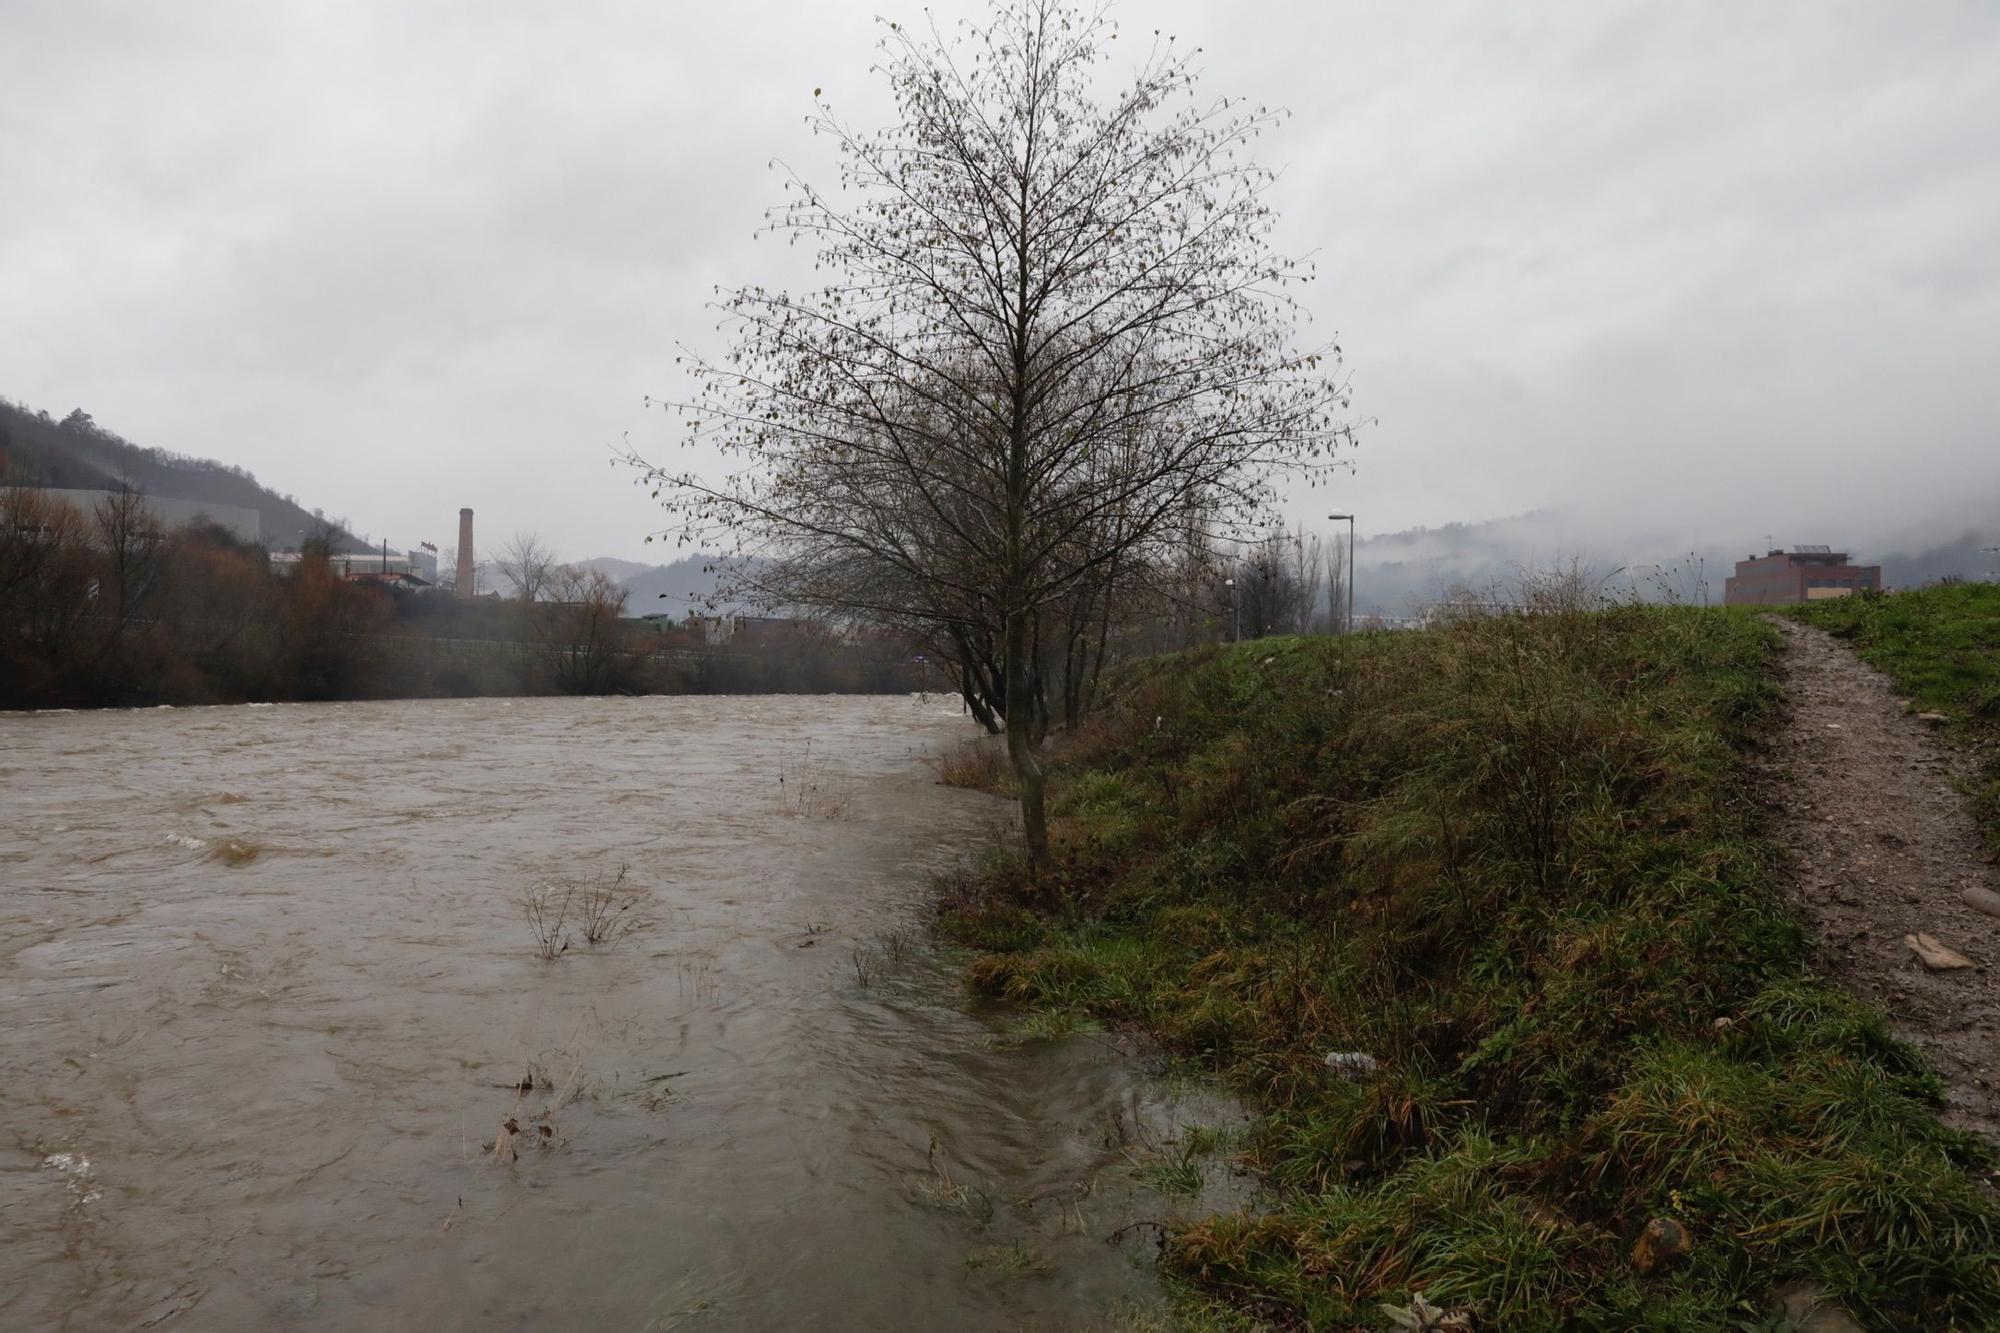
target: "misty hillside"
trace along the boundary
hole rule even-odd
[[[597,569],[616,580],[627,591],[626,614],[632,616],[667,614],[679,619],[692,610],[702,612],[743,612],[751,608],[731,602],[715,602],[720,575],[716,556],[696,553],[666,564],[650,566],[611,557],[601,557],[579,562],[583,567]]]
[[[1885,585],[1892,588],[1909,588],[1949,578],[1972,580],[1993,580],[2000,571],[2000,541],[2000,527],[1985,534],[1967,532],[1955,539],[1914,551],[1893,551],[1880,557]]]
[[[347,531],[344,521],[331,519],[261,485],[250,472],[219,462],[142,447],[101,426],[80,408],[59,420],[0,397],[0,476],[11,483],[56,488],[106,489],[126,480],[149,495],[257,510],[265,543],[278,549],[298,544],[298,534],[331,524],[340,530],[340,549],[365,550],[368,546]]]
[[[640,562],[611,557],[598,557],[578,562],[579,567],[598,571],[622,584],[631,578],[659,567]]]
[[[1752,543],[1726,548],[1708,541],[1691,550],[1660,534],[1610,532],[1571,513],[1546,510],[1480,523],[1456,523],[1359,538],[1356,550],[1358,611],[1395,617],[1408,616],[1461,588],[1479,592],[1514,585],[1522,573],[1575,564],[1608,587],[1649,600],[1704,601],[1720,603],[1735,562],[1752,554]],[[1885,550],[1836,532],[1813,532],[1812,537],[1847,551],[1858,564],[1881,564],[1886,587],[1909,588],[1948,578],[1985,579],[1994,577],[2000,557],[1985,550],[2000,545],[2000,527],[1986,534],[1971,532],[1930,544]]]

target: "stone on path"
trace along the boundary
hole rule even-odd
[[[2000,917],[2000,894],[1984,888],[1970,887],[1963,890],[1960,895],[1962,901],[1967,905],[1988,915]]]
[[[1955,970],[1974,967],[1973,960],[1943,944],[1933,936],[1922,932],[1905,936],[1904,942],[1918,957],[1927,969],[1934,971]]]

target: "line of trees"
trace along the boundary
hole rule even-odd
[[[741,555],[739,588],[773,604],[809,607],[918,632],[955,666],[973,711],[1006,734],[1030,865],[1039,873],[1049,856],[1038,745],[1054,704],[1072,721],[1086,707],[1117,633],[1136,623],[1173,626],[1212,612],[1212,555],[1263,533],[1279,479],[1324,472],[1351,438],[1337,342],[1301,347],[1295,289],[1313,269],[1272,246],[1271,172],[1253,162],[1254,145],[1285,113],[1198,93],[1194,54],[1160,38],[1123,82],[1101,68],[1117,32],[1103,12],[1060,0],[1012,0],[954,38],[887,25],[882,63],[901,115],[876,133],[851,128],[819,97],[811,128],[843,156],[837,190],[794,175],[768,226],[811,248],[828,283],[800,293],[744,286],[720,302],[732,340],[720,356],[684,348],[693,391],[666,404],[685,420],[687,445],[729,459],[730,473],[630,459],[668,511],[676,540]],[[1276,582],[1258,584],[1271,616],[1280,612]]]
[[[534,598],[461,600],[343,577],[330,530],[310,535],[294,568],[274,573],[268,552],[216,525],[164,528],[135,486],[118,486],[85,511],[38,487],[0,485],[0,707],[75,707],[475,695],[908,690],[918,678],[900,644],[841,644],[804,635],[786,645],[710,647],[677,643],[622,619],[624,591],[600,572],[552,563]]]
[[[136,487],[108,490],[87,513],[35,487],[0,488],[0,706],[77,706],[279,698],[337,698],[368,692],[364,643],[395,618],[388,594],[337,579],[322,551],[287,580],[272,577],[267,553],[218,526],[200,525],[168,531],[149,510]]]

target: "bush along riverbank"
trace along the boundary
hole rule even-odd
[[[1885,672],[1920,712],[1933,716],[1959,745],[1972,753],[1978,769],[1969,790],[1989,848],[2000,854],[2000,583],[1959,583],[1895,593],[1835,599],[1806,604],[1793,611],[1799,619],[1850,642],[1865,660]]]
[[[1937,1122],[1941,1085],[1876,1013],[1815,972],[1738,760],[1775,704],[1772,627],[1732,612],[1632,607],[1585,613],[1555,604],[1543,615],[1478,618],[1424,632],[1256,642],[1129,670],[1104,718],[1053,747],[1059,871],[1036,885],[1004,857],[969,876],[946,899],[942,929],[975,952],[966,975],[975,989],[1064,1018],[1134,1024],[1251,1097],[1263,1113],[1246,1154],[1268,1186],[1258,1207],[1176,1228],[1161,1251],[1193,1326],[1397,1327],[1722,1329],[1770,1327],[1779,1294],[1809,1290],[1875,1328],[2000,1327],[2000,1214],[1981,1175],[1994,1165],[1988,1147]]]

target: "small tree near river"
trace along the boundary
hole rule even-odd
[[[841,188],[829,193],[794,174],[768,228],[813,248],[827,285],[798,293],[745,286],[720,300],[731,345],[718,359],[684,349],[693,392],[667,404],[685,419],[687,447],[728,459],[726,475],[630,457],[669,512],[677,539],[771,560],[809,556],[846,571],[835,583],[862,616],[991,615],[1000,640],[1008,754],[1018,782],[1029,865],[1039,873],[1049,862],[1042,773],[1033,750],[1030,624],[1040,611],[1114,580],[1198,527],[1226,540],[1263,524],[1279,477],[1328,468],[1351,438],[1337,344],[1299,348],[1295,289],[1312,267],[1273,252],[1268,193],[1276,177],[1251,161],[1253,143],[1285,113],[1196,92],[1195,55],[1156,35],[1129,76],[1115,79],[1105,67],[1120,34],[1103,12],[1059,0],[1013,0],[952,37],[886,24],[882,64],[899,108],[896,123],[872,133],[851,129],[816,91],[812,129],[841,151]]]

